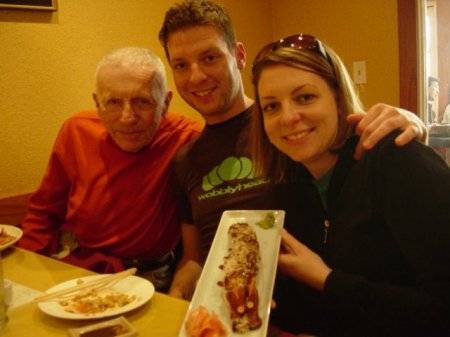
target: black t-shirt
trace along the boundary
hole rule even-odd
[[[205,259],[207,255],[224,210],[273,209],[270,179],[256,178],[253,171],[253,166],[249,153],[249,132],[251,112],[251,107],[230,120],[214,125],[206,125],[202,134],[198,139],[181,150],[175,160],[175,169],[178,188],[180,192],[181,220],[186,223],[192,223],[198,226],[202,239],[202,251]]]

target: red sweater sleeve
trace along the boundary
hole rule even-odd
[[[62,225],[64,224],[68,201],[68,192],[70,189],[70,182],[64,167],[60,159],[59,151],[64,148],[64,125],[55,142],[45,174],[38,189],[31,195],[28,203],[27,214],[22,224],[24,234],[17,246],[40,253],[48,255],[54,252],[57,248],[57,233]]]

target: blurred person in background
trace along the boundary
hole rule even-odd
[[[428,78],[428,123],[431,124],[438,123],[440,122],[439,118],[439,114],[437,110],[438,109],[434,107],[438,104],[439,90],[439,81],[436,77],[430,76]]]

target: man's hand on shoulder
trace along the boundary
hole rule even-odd
[[[373,105],[366,113],[356,113],[348,116],[347,120],[351,123],[356,125],[356,133],[361,136],[360,141],[355,151],[354,158],[360,159],[364,151],[369,150],[375,146],[378,142],[394,130],[399,130],[404,131],[395,139],[397,146],[402,146],[410,142],[415,139],[417,139],[425,143],[428,135],[427,128],[417,115],[409,111],[381,103]]]

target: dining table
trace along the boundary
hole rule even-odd
[[[13,282],[13,292],[15,284],[27,289],[42,293],[48,289],[62,282],[96,274],[93,272],[65,263],[58,260],[16,247],[11,247],[1,252],[4,278]],[[143,305],[131,311],[122,314],[138,332],[139,336],[147,337],[174,337],[178,335],[190,302],[168,296],[156,291],[149,301]],[[68,329],[80,327],[111,319],[111,317],[100,319],[64,319],[51,316],[41,311],[35,302],[29,301],[7,310],[8,321],[5,328],[0,333],[0,337],[47,337],[68,336]]]

